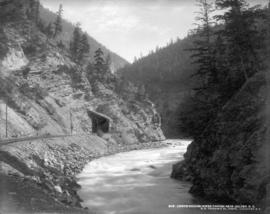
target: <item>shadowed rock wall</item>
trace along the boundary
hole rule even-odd
[[[175,165],[172,173],[172,177],[192,181],[193,185],[191,189],[192,193],[216,199],[225,199],[238,202],[238,203],[257,204],[265,206],[269,206],[270,163],[269,158],[270,153],[269,134],[269,82],[265,73],[259,73],[250,79],[242,88],[223,108],[216,119],[210,123],[201,136],[193,141],[188,148],[184,161]]]

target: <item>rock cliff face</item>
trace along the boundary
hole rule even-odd
[[[157,105],[157,110],[160,114],[162,122],[162,129],[167,138],[183,138],[183,134],[179,132],[179,119],[178,110],[180,105],[185,101],[185,97],[192,93],[192,90],[185,86],[183,88],[180,83],[170,83],[158,84],[151,84],[151,89],[147,89],[147,93],[151,94],[150,95],[150,99]],[[188,78],[186,81],[190,81]]]
[[[243,87],[223,108],[216,119],[210,123],[203,133],[199,138],[194,140],[188,148],[184,161],[175,165],[172,173],[172,177],[192,181],[193,185],[190,192],[212,198],[219,198],[231,200],[239,203],[256,204],[269,206],[269,192],[270,174],[269,159],[270,155],[269,134],[269,88],[267,87],[269,83],[264,73],[260,73],[250,79]]]
[[[93,158],[114,152],[143,147],[143,143],[164,140],[159,117],[151,101],[138,95],[135,88],[129,84],[118,87],[116,81],[107,83],[86,77],[86,69],[82,66],[77,65],[70,60],[67,51],[58,48],[55,42],[48,39],[35,28],[35,36],[30,37],[24,32],[24,28],[19,26],[20,23],[13,22],[2,25],[0,46],[3,50],[0,57],[0,135],[3,139],[6,134],[6,106],[7,108],[7,131],[8,137],[36,137],[24,141],[6,145],[0,144],[0,176],[7,176],[11,174],[17,178],[24,179],[31,183],[30,188],[37,186],[43,194],[56,199],[58,206],[80,206],[80,200],[76,193],[76,184],[74,177],[82,168],[84,164]],[[106,133],[101,130],[95,133],[93,127],[99,125],[103,120],[109,121],[110,132]],[[8,203],[0,204],[3,212],[17,211],[21,206]],[[93,114],[103,117],[101,121],[93,121]],[[6,195],[0,195],[2,199],[10,194],[6,189]],[[15,206],[14,210],[9,209]],[[21,210],[26,212],[30,210]]]
[[[152,53],[134,62],[133,64],[124,66],[123,68],[119,69],[118,73],[124,78],[138,85],[143,86],[150,98],[155,104],[158,112],[160,113],[162,121],[162,129],[166,137],[171,138],[177,138],[185,136],[185,133],[180,133],[179,128],[179,109],[185,101],[186,97],[193,93],[193,88],[198,87],[199,78],[193,75],[196,70],[196,66],[192,61],[191,54],[188,50],[193,48],[193,44],[194,36],[188,36],[182,40],[178,40],[162,48],[158,48]]]
[[[65,51],[60,51],[52,42],[46,45],[46,39],[42,38],[42,34],[36,36],[38,42],[30,44],[28,40],[16,29],[12,25],[7,25],[4,30],[7,38],[9,38],[6,46],[7,50],[7,54],[1,56],[0,66],[1,70],[1,121],[4,125],[5,115],[4,104],[7,103],[8,107],[8,134],[17,136],[51,134],[69,134],[71,122],[73,127],[73,134],[90,134],[92,131],[92,122],[89,116],[89,111],[96,111],[104,114],[111,118],[111,129],[113,133],[113,137],[123,134],[128,134],[134,141],[151,141],[162,139],[163,137],[159,122],[153,122],[158,115],[149,100],[145,99],[124,99],[120,92],[118,95],[108,84],[96,81],[91,85],[87,79],[83,69],[70,60]],[[118,143],[127,143],[125,140],[117,138]],[[4,134],[2,129],[0,136]]]

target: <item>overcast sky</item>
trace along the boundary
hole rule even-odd
[[[186,36],[188,31],[193,28],[196,6],[195,0],[41,0],[43,5],[53,11],[57,11],[60,3],[64,5],[64,18],[73,23],[80,22],[83,29],[89,33],[89,34],[108,48],[131,62],[132,62],[135,56],[145,55],[151,50],[155,49],[156,46],[164,46],[171,39],[182,38]],[[253,3],[261,3],[266,4],[267,0],[249,0]]]

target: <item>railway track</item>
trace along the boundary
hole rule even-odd
[[[72,135],[68,134],[70,135],[49,135],[37,136],[33,136],[17,138],[12,138],[1,140],[0,141],[0,147],[3,146],[18,142],[20,142],[32,140],[47,139],[62,138],[75,136],[79,136],[79,135]],[[83,135],[80,135],[80,137],[81,136]]]

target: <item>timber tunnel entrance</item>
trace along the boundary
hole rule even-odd
[[[111,120],[111,118],[107,117],[107,116],[97,112],[88,110],[88,114],[91,119],[92,123],[92,132],[102,136],[105,132],[106,133],[110,132]]]

